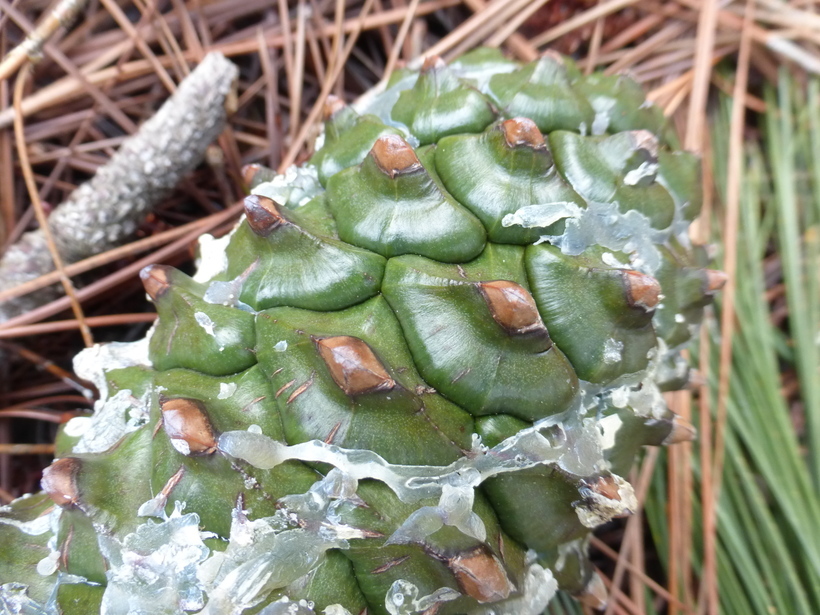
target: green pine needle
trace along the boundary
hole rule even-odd
[[[759,120],[765,138],[747,142],[742,181],[737,282],[736,317],[722,492],[718,512],[718,583],[723,614],[820,613],[820,494],[820,260],[820,80],[801,85],[784,70],[777,86],[766,92],[767,111]],[[715,115],[712,130],[716,181],[719,193],[725,194],[726,168],[730,102],[724,99]],[[658,471],[647,504],[647,515],[662,558],[670,551],[664,523],[666,475]],[[788,318],[775,321],[767,293],[783,282]],[[799,403],[783,398],[783,374],[793,373],[799,383]],[[720,334],[715,333],[709,370],[714,392],[717,388]],[[695,545],[695,571],[700,574],[703,553],[700,545]],[[699,484],[695,491],[695,520],[700,516]]]

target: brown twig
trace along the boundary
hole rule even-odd
[[[52,444],[0,444],[0,455],[53,455],[56,447]]]
[[[65,320],[63,321],[51,321],[43,323],[6,328],[0,328],[0,339],[6,339],[76,330],[80,324],[75,320]],[[85,322],[91,328],[141,323],[150,323],[156,320],[156,313],[137,313],[133,314],[121,314],[102,316],[86,317]]]
[[[63,258],[56,244],[51,228],[48,223],[36,186],[30,164],[23,130],[22,115],[18,113],[15,117],[15,135],[17,143],[17,151],[25,181],[48,252],[58,274],[63,288],[70,301],[74,314],[80,324],[80,330],[86,346],[94,345],[90,330],[84,321],[84,316],[82,308],[76,297],[73,285],[69,277],[64,273]],[[26,65],[18,76],[14,94],[15,107],[19,109],[24,86],[31,66]],[[45,258],[38,259],[42,262]]]
[[[8,78],[23,65],[26,61],[35,62],[39,60],[45,43],[56,31],[60,27],[68,27],[85,7],[87,0],[61,0],[57,5],[26,38],[22,43],[9,52],[0,64],[0,81]]]
[[[739,214],[744,151],[745,100],[748,84],[751,44],[751,29],[755,12],[755,2],[747,0],[744,25],[733,96],[727,177],[726,211],[723,225],[724,237],[724,267],[729,279],[724,289],[721,316],[722,343],[720,350],[720,366],[718,390],[718,403],[715,421],[714,458],[710,483],[704,482],[707,487],[703,494],[704,552],[704,582],[701,591],[705,598],[699,602],[707,615],[718,615],[720,611],[717,581],[717,504],[721,490],[725,437],[732,356],[732,342],[735,324],[735,308]]]
[[[207,232],[225,221],[235,218],[242,210],[242,202],[207,219],[207,223],[183,236],[149,256],[139,260],[95,283],[88,285],[76,293],[78,300],[84,301],[98,294],[111,286],[134,278],[143,267],[163,260],[177,253],[186,249],[203,233]],[[8,320],[0,324],[1,330],[32,323],[59,313],[69,307],[68,299],[64,297],[54,301]]]

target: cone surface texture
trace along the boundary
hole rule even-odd
[[[672,149],[662,115],[630,80],[616,76],[583,76],[570,60],[551,54],[524,66],[484,49],[447,64],[431,58],[420,71],[398,70],[387,84],[351,105],[330,99],[323,133],[309,162],[280,176],[254,166],[245,170],[250,187],[243,219],[227,237],[201,239],[201,265],[193,278],[169,266],[153,265],[140,274],[160,317],[144,340],[85,349],[75,360],[75,370],[101,391],[93,416],[73,418],[58,435],[56,461],[44,472],[41,491],[0,508],[0,613],[275,615],[541,614],[558,589],[603,603],[603,586],[586,555],[593,528],[637,509],[635,495],[624,477],[641,447],[692,439],[695,431],[668,411],[661,394],[688,382],[681,354],[718,286],[719,273],[705,269],[704,250],[688,240],[688,226],[701,210],[699,159]]]

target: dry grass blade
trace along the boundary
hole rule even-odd
[[[51,321],[43,323],[0,329],[0,339],[9,339],[67,331],[79,329],[79,324],[77,320],[65,320],[63,321]],[[153,323],[156,319],[156,314],[150,313],[137,313],[133,314],[121,314],[106,316],[94,316],[85,318],[85,324],[90,328],[142,323]]]
[[[75,276],[110,263],[114,261],[148,251],[167,243],[187,234],[198,231],[206,226],[208,220],[199,220],[161,232],[125,245],[68,265],[63,268],[63,274],[70,276]],[[0,291],[0,302],[25,295],[60,281],[61,271],[55,271],[4,291]]]
[[[341,53],[340,60],[333,68],[325,82],[319,95],[302,127],[279,167],[280,172],[292,164],[296,159],[300,150],[307,140],[309,132],[320,116],[325,102],[336,80],[343,70],[344,64],[352,51],[354,45],[365,24],[365,20],[373,5],[373,0],[366,0],[358,19],[358,27],[352,32]]]
[[[0,454],[11,455],[53,455],[55,449],[54,445],[44,444],[0,444]]]
[[[65,272],[62,257],[55,243],[40,200],[29,161],[22,121],[22,115],[18,112],[15,118],[15,135],[17,143],[17,154],[19,158],[27,189],[40,227],[45,236],[51,257],[74,314],[80,324],[80,330],[87,348],[94,344],[90,329],[85,322],[83,310],[77,298],[73,284]],[[18,76],[14,98],[15,108],[19,110],[24,86],[30,69],[26,65]]]
[[[705,598],[700,601],[709,615],[718,615],[720,611],[718,589],[716,516],[723,472],[724,439],[732,357],[732,341],[736,316],[734,308],[737,270],[737,239],[738,235],[741,174],[744,150],[745,102],[750,64],[751,37],[750,30],[754,17],[755,5],[752,0],[747,0],[745,18],[733,97],[730,135],[725,219],[723,223],[724,237],[724,266],[729,279],[724,290],[721,319],[722,342],[721,346],[717,412],[715,427],[713,468],[704,465],[706,490],[703,495],[704,557],[704,580],[701,591]]]
[[[416,15],[420,0],[412,0],[408,8],[405,19],[403,20],[398,32],[394,45],[390,52],[384,71],[384,80],[389,80],[398,60],[403,47],[404,42]]]
[[[473,16],[466,21],[462,27],[453,31],[426,52],[426,56],[442,56],[464,42],[470,36],[492,30],[495,26],[497,16],[508,8],[507,0],[494,0],[487,4],[483,5]]]
[[[710,80],[718,11],[717,0],[705,0],[701,5],[700,19],[698,25],[698,32],[694,71],[687,123],[687,129],[684,141],[684,146],[691,151],[701,152],[705,128],[706,104]]]
[[[533,38],[531,42],[535,47],[541,47],[571,32],[606,16],[616,12],[636,3],[637,0],[608,0],[587,11],[583,12],[540,35]]]
[[[43,48],[46,55],[51,58],[77,82],[87,94],[93,97],[98,104],[127,131],[132,132],[137,128],[130,118],[120,110],[100,88],[86,77],[67,56],[49,43],[44,43]],[[1,0],[0,6],[6,12],[23,28],[31,30],[31,24],[19,11],[5,0]],[[8,125],[12,123],[12,117],[14,113],[21,113],[27,108],[24,102],[17,110],[6,110],[14,112],[10,114],[3,114]]]
[[[75,296],[77,300],[83,301],[96,296],[114,285],[129,280],[133,280],[140,270],[147,265],[162,261],[185,250],[202,234],[238,216],[242,210],[242,204],[238,203],[234,206],[209,218],[206,224],[186,234],[150,255],[141,259],[114,273],[76,292]],[[0,323],[0,330],[32,323],[59,313],[69,307],[71,303],[68,298],[64,297],[27,313]]]
[[[620,588],[623,576],[627,570],[630,551],[634,544],[632,537],[638,530],[640,521],[639,517],[631,517],[627,523],[626,531],[610,586],[610,600],[604,615],[612,615],[621,597],[622,592]],[[659,453],[659,449],[654,448],[649,450],[642,463],[639,477],[635,491],[640,507],[645,502],[649,486]]]

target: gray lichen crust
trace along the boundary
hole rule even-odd
[[[91,180],[80,185],[65,202],[56,207],[49,219],[49,226],[56,245],[64,262],[70,263],[110,249],[131,236],[149,211],[203,161],[206,149],[223,130],[228,114],[226,103],[230,99],[238,73],[236,66],[218,53],[209,53],[157,113],[142,125],[137,133],[127,139],[107,163],[100,167]],[[11,246],[0,262],[0,290],[9,289],[54,270],[42,230],[26,233],[18,243]],[[0,321],[7,320],[46,302],[58,295],[55,287],[0,304]]]

